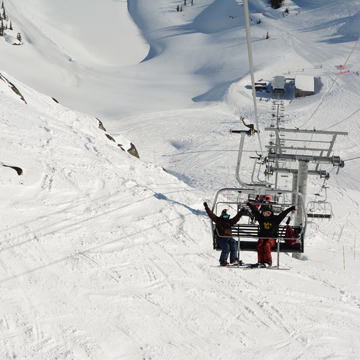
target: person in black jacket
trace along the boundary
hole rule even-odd
[[[227,260],[230,253],[230,264],[233,265],[239,264],[238,259],[237,242],[232,236],[231,226],[235,225],[240,219],[243,214],[243,210],[240,210],[235,217],[231,218],[226,209],[222,210],[221,216],[216,216],[209,208],[206,202],[204,202],[204,206],[207,213],[210,218],[216,225],[217,232],[219,236],[226,236],[224,237],[217,237],[217,243],[222,250],[219,261],[221,266],[225,266],[230,265]]]
[[[278,232],[279,226],[281,222],[286,216],[290,212],[299,209],[295,206],[290,207],[279,214],[274,216],[271,205],[265,205],[261,206],[260,211],[252,204],[247,201],[245,203],[250,209],[255,218],[259,222],[260,228],[258,233],[259,239],[257,244],[258,262],[259,266],[271,266],[272,264],[271,248],[275,246],[276,242],[275,240],[278,236]]]

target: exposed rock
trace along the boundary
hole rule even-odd
[[[7,167],[14,169],[17,173],[19,176],[23,175],[23,171],[20,167],[5,165],[2,166]]]
[[[24,98],[21,93],[16,87],[16,86],[9,81],[1,74],[0,75],[0,79],[2,80],[9,85],[10,88],[19,96],[22,101],[24,101],[25,104],[27,104],[26,100]]]
[[[124,151],[126,150],[122,147],[122,144],[118,144],[118,147],[122,148],[120,149]]]
[[[56,99],[52,97],[53,100],[57,103],[59,103]]]
[[[106,131],[105,127],[104,127],[102,122],[97,118],[96,119],[98,120],[99,124],[99,129],[100,129],[106,132]]]
[[[131,147],[126,151],[130,154],[138,158],[140,158],[139,155],[139,154],[135,146],[131,143],[130,144]]]
[[[115,142],[115,139],[109,135],[107,134],[105,134],[108,139],[114,142]]]

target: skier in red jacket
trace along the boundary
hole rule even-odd
[[[263,205],[259,211],[254,205],[247,201],[245,203],[250,209],[255,218],[258,222],[260,226],[258,236],[259,234],[259,239],[257,244],[258,262],[257,266],[262,267],[271,266],[272,264],[271,248],[275,246],[276,242],[275,240],[278,236],[278,232],[279,226],[281,222],[286,216],[290,212],[299,209],[295,206],[290,207],[279,214],[278,215],[274,215],[271,205]]]

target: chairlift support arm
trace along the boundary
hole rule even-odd
[[[268,159],[276,162],[281,161],[287,162],[298,161],[302,161],[313,162],[317,164],[316,171],[317,172],[319,164],[332,164],[335,166],[344,167],[344,162],[337,156],[330,156],[334,146],[335,141],[338,135],[348,135],[347,132],[334,131],[314,130],[286,129],[284,128],[265,128],[265,131],[275,132],[276,138],[277,139],[276,144],[267,145],[267,148],[276,150],[268,153]],[[302,140],[302,142],[316,143],[320,142],[329,144],[329,148],[325,149],[290,146],[282,146],[280,142],[280,133],[306,134],[317,135],[328,135],[333,137],[330,141]],[[308,152],[308,151],[319,152],[321,155],[295,154],[284,154],[282,150],[290,150]],[[286,139],[282,139],[285,141],[290,141]],[[326,152],[325,156],[322,154]],[[275,167],[279,169],[279,166]]]
[[[285,168],[275,167],[270,166],[265,172],[266,175],[269,175],[275,172],[287,174],[298,174],[298,169]],[[308,173],[309,175],[320,176],[320,178],[326,178],[328,174],[328,172],[324,170],[308,170]]]
[[[240,134],[241,135],[238,153],[238,155],[236,167],[236,174],[235,172],[236,179],[240,185],[240,186],[245,187],[251,188],[258,187],[265,187],[269,184],[266,182],[262,182],[256,183],[254,182],[250,184],[243,182],[240,177],[240,168],[242,156],[244,145],[245,139],[245,135],[251,135],[248,130],[230,130],[230,133]],[[255,167],[254,165],[252,176],[252,182],[253,180],[254,173],[255,171]],[[255,160],[255,165],[256,165],[257,160]]]
[[[318,163],[329,164],[333,164],[334,166],[338,166],[343,167],[344,165],[344,161],[339,158],[341,157],[337,156],[333,156],[329,157],[325,156],[300,155],[294,154],[273,154],[269,153],[268,155],[268,159],[271,160],[279,160],[287,162],[296,161],[304,161]]]

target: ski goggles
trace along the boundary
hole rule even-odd
[[[269,211],[265,211],[261,213],[263,214],[263,216],[267,217],[271,215],[271,212]]]
[[[223,214],[222,217],[224,219],[229,219],[230,217],[231,216],[227,214]]]

